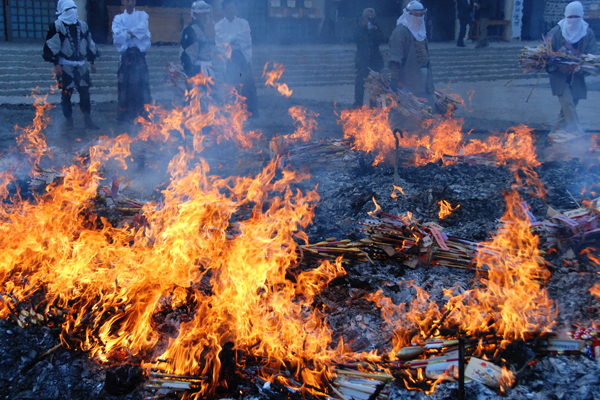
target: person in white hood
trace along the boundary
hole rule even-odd
[[[403,85],[417,97],[427,104],[435,112],[434,86],[431,65],[429,57],[425,19],[426,10],[419,1],[410,1],[404,10],[402,15],[397,21],[397,25],[392,34],[389,41],[390,48],[389,59],[389,65],[391,77],[391,90],[398,90],[399,83]],[[400,131],[403,129],[414,130],[417,128],[410,125],[406,118],[396,112],[390,112],[390,128],[394,131]]]
[[[579,100],[587,98],[587,89],[583,72],[566,66],[549,65],[547,70],[553,95],[557,96],[561,106],[558,121],[550,133],[549,138],[558,141],[568,133],[567,137],[575,135],[582,135],[582,131],[576,109]],[[598,54],[598,46],[594,33],[583,19],[584,12],[583,5],[578,1],[573,1],[566,6],[564,14],[565,18],[560,21],[547,35],[547,43],[551,43],[553,51],[564,51],[573,55]]]
[[[100,54],[93,40],[87,24],[78,20],[77,7],[72,0],[59,0],[57,4],[57,20],[49,27],[43,51],[43,59],[55,65],[55,74],[61,93],[61,100],[62,110],[67,122],[67,128],[73,128],[71,97],[75,87],[80,95],[80,106],[83,114],[86,129],[96,130],[99,128],[91,121],[91,103],[89,91],[91,80],[86,61],[90,61],[92,72],[96,72],[94,61]]]

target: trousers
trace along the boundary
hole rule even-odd
[[[72,119],[72,110],[71,97],[73,93],[73,88],[65,89],[61,88],[61,105],[64,117],[68,119]],[[80,108],[83,114],[89,115],[91,112],[91,103],[89,91],[89,87],[77,86],[76,88],[80,96]]]
[[[570,85],[566,84],[562,95],[557,96],[561,107],[557,122],[552,131],[561,130],[582,134],[583,132],[581,128],[576,108],[578,101],[573,99]]]

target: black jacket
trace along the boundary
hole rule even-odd
[[[456,4],[457,10],[457,18],[460,20],[471,20],[472,18],[472,5],[471,5],[469,0],[457,0]]]
[[[479,12],[479,18],[487,18],[491,19],[495,17],[495,1],[493,0],[476,0],[476,1],[479,5],[480,6],[478,10]]]
[[[380,71],[383,67],[383,58],[379,49],[380,45],[386,42],[386,39],[383,35],[378,25],[375,23],[375,28],[369,30],[367,26],[359,25],[356,31],[355,36],[357,47],[356,59],[355,60],[357,69],[366,68],[370,68],[376,71]]]

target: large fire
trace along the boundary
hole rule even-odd
[[[284,169],[276,179],[277,159],[253,177],[220,178],[209,174],[208,163],[198,157],[208,134],[218,141],[229,140],[246,149],[260,138],[260,132],[246,132],[242,126],[248,115],[241,97],[233,90],[230,103],[220,106],[209,100],[209,78],[199,77],[187,95],[188,104],[168,110],[156,105],[148,107],[149,118],[137,120],[142,129],[137,137],[103,138],[89,150],[89,159],[80,158],[62,169],[63,182],[48,184],[45,193],[28,202],[8,195],[9,173],[0,175],[0,252],[0,289],[18,303],[29,303],[46,323],[61,326],[64,346],[85,350],[105,363],[123,358],[124,353],[131,361],[148,367],[158,363],[165,372],[209,377],[200,383],[196,397],[211,396],[218,385],[225,385],[219,354],[228,346],[261,360],[261,364],[276,369],[284,365],[301,385],[286,379],[284,384],[315,394],[328,393],[325,382],[333,376],[332,365],[350,360],[394,360],[401,347],[430,337],[442,339],[438,329],[443,321],[465,335],[492,333],[511,340],[551,329],[557,311],[537,279],[541,275],[536,242],[516,194],[506,194],[507,208],[503,221],[510,221],[486,246],[502,251],[487,253],[484,248],[478,255],[477,266],[487,268],[476,288],[457,295],[445,291],[447,303],[441,310],[424,289],[414,286],[417,294],[410,304],[396,305],[379,292],[367,296],[380,308],[385,324],[395,332],[389,354],[352,354],[342,343],[332,348],[332,332],[320,310],[313,308],[314,299],[334,278],[345,274],[341,260],[323,262],[311,270],[300,272],[291,270],[297,262],[297,241],[306,241],[308,236],[301,230],[311,224],[318,192],[293,190],[292,185],[307,177]],[[193,147],[181,147],[169,164],[170,182],[160,202],[147,203],[143,209],[146,225],[117,227],[91,212],[106,178],[101,169],[111,160],[126,169],[132,142],[142,140],[172,141],[174,132],[193,135]],[[463,143],[460,120],[437,120],[428,136],[402,138],[402,146],[427,147],[427,159],[416,159],[417,165],[450,155],[493,152],[501,163],[515,158],[536,166],[531,133],[525,126],[485,142]],[[379,152],[381,162],[393,138],[381,111],[365,109],[341,112],[346,135],[354,137],[357,149]],[[39,104],[33,127],[20,130],[19,144],[35,166],[46,150],[43,128],[47,122],[47,106]],[[316,126],[316,114],[297,107],[289,110],[297,124],[296,133],[286,139],[306,141]],[[0,318],[16,318],[9,302],[0,302]],[[242,208],[251,210],[250,216],[242,220],[235,217]],[[207,134],[204,127],[215,127]]]

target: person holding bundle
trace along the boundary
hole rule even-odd
[[[389,41],[390,48],[389,63],[391,78],[391,89],[396,92],[400,83],[435,112],[435,101],[433,77],[431,65],[429,57],[425,19],[426,10],[419,1],[410,1],[404,10],[403,14],[397,21],[397,25],[392,34]],[[397,111],[392,110],[389,115],[390,127],[394,133],[400,132],[404,129],[413,130],[421,128],[413,126]]]
[[[585,82],[584,73],[565,65],[551,65],[546,68],[549,75],[550,84],[553,95],[558,97],[561,108],[557,122],[548,137],[555,142],[565,141],[583,134],[576,108],[579,101],[587,98],[587,87]],[[563,50],[573,55],[592,54],[598,54],[598,46],[594,33],[583,19],[584,12],[583,5],[578,1],[573,1],[566,6],[563,19],[549,32],[546,38],[547,45],[551,45],[553,51]]]

